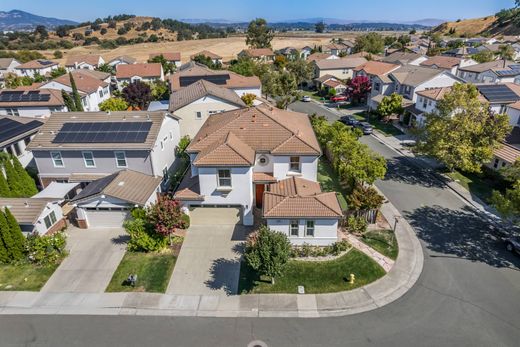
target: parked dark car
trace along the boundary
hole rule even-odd
[[[360,122],[353,116],[342,116],[339,121],[346,125],[351,126],[355,126],[355,125]]]
[[[367,122],[357,122],[359,123],[355,124],[355,127],[361,129],[364,135],[368,135],[372,134],[373,130],[373,128],[371,124]]]
[[[519,254],[520,254],[520,236],[514,236],[505,239],[506,249],[511,252],[515,252]]]

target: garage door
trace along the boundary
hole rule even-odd
[[[241,223],[241,207],[191,207],[190,210],[190,219],[192,225],[216,225],[237,224]]]
[[[87,210],[87,217],[89,225],[89,228],[95,228],[118,227],[122,227],[123,223],[129,216],[129,211],[125,210],[122,211],[120,210],[102,211],[94,210]]]

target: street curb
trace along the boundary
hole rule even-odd
[[[352,315],[377,309],[394,302],[411,289],[418,279],[423,269],[423,249],[413,229],[390,202],[385,202],[380,211],[391,222],[397,217],[399,221],[395,233],[399,246],[399,254],[392,269],[384,276],[378,280],[365,286],[349,291],[325,294],[254,294],[227,296],[209,295],[177,295],[146,293],[63,293],[41,292],[0,292],[0,315],[40,315],[44,314],[63,315],[130,315],[200,317],[289,317],[312,318]]]

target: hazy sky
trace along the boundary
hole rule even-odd
[[[236,20],[249,20],[256,17],[263,17],[271,21],[290,19],[299,19],[319,17],[362,20],[407,21],[428,18],[447,19],[468,18],[486,16],[494,13],[501,9],[513,6],[514,0],[437,0],[433,1],[415,0],[366,0],[362,1],[342,0],[337,1],[309,0],[196,0],[189,1],[181,0],[38,0],[0,0],[0,10],[18,9],[36,14],[80,21],[92,20],[98,17],[123,13],[180,19],[185,18],[219,19]]]

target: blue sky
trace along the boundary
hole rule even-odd
[[[263,17],[271,21],[320,17],[362,20],[407,21],[427,18],[450,19],[479,17],[492,14],[503,8],[512,7],[514,0],[438,0],[434,1],[414,0],[369,0],[361,1],[343,0],[335,1],[311,0],[213,0],[53,0],[0,0],[0,10],[18,9],[40,15],[83,21],[114,14],[125,13],[153,16],[164,18],[190,18],[244,20],[249,20],[256,17]]]

